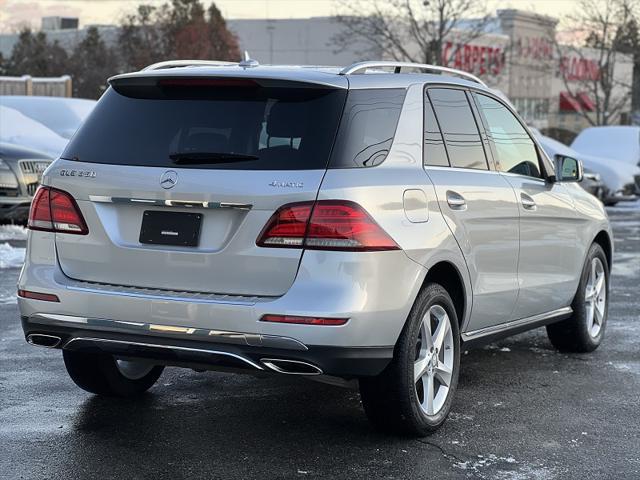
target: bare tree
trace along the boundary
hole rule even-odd
[[[568,45],[557,45],[560,59],[560,75],[567,91],[574,99],[586,94],[592,102],[591,108],[580,108],[579,113],[592,125],[608,125],[617,120],[622,112],[630,105],[632,87],[631,76],[620,75],[622,60],[629,60],[629,70],[633,69],[632,62],[623,52],[628,50],[627,40],[623,34],[630,24],[637,22],[639,8],[637,0],[581,0],[574,15],[570,17],[571,29],[563,35],[574,39],[573,43]]]
[[[450,49],[447,53],[447,59],[443,59],[443,46],[446,39],[456,34],[456,47],[466,44],[483,35],[489,21],[485,0],[341,0],[336,20],[343,26],[342,32],[333,37],[334,44],[339,48],[351,47],[355,44],[363,46],[359,54],[367,55],[384,56],[393,60],[442,65],[456,54],[456,49]]]

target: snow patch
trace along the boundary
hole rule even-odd
[[[631,210],[640,210],[640,199],[632,202],[621,202],[612,207],[607,207],[607,211],[611,213],[612,212],[627,212]]]
[[[523,480],[527,479],[548,480],[556,477],[553,471],[541,464],[535,465],[522,465],[514,458],[510,456],[506,457],[500,457],[494,454],[490,454],[485,456],[478,454],[477,459],[455,463],[454,467],[467,472],[466,475],[475,477],[510,480]]]
[[[612,272],[614,276],[619,276],[635,278],[640,271],[640,258],[636,252],[630,253],[624,252],[616,252],[614,259]]]
[[[0,243],[0,269],[18,268],[21,267],[24,261],[26,248],[22,248],[14,247],[7,243]]]
[[[25,227],[18,225],[2,225],[0,228],[0,240],[26,240],[28,231]]]

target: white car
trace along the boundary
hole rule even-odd
[[[593,155],[609,158],[625,163],[633,165],[640,165],[640,126],[602,126],[598,127],[591,127],[584,130],[576,137],[571,146],[575,150]]]
[[[0,96],[0,105],[11,108],[42,124],[65,139],[70,139],[94,108],[96,101],[83,99],[58,97],[30,96]]]
[[[14,109],[7,107],[3,104],[0,104],[0,142],[8,143],[40,151],[45,153],[56,159],[62,152],[67,144],[68,139],[64,138],[42,124]]]
[[[606,190],[602,199],[605,205],[614,205],[621,201],[629,201],[637,199],[640,182],[640,167],[622,162],[614,159],[585,154],[549,137],[542,135],[539,131],[532,129],[546,153],[552,158],[557,155],[575,158],[581,161],[586,169],[599,174]]]

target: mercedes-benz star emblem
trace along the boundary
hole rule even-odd
[[[172,170],[167,170],[169,171],[164,172],[160,179],[160,185],[165,189],[169,189],[174,187],[177,183],[178,176],[177,172]]]

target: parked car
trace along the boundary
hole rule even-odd
[[[584,174],[582,182],[580,182],[580,186],[586,191],[602,201],[605,197],[605,187],[599,174],[588,169],[589,168],[584,168]]]
[[[623,201],[635,201],[640,194],[640,167],[628,164],[609,158],[603,158],[579,152],[549,137],[542,135],[539,131],[532,129],[546,153],[552,158],[556,155],[569,156],[581,160],[586,169],[598,173],[605,187],[602,199],[605,205],[611,206]]]
[[[23,222],[27,220],[31,201],[40,181],[42,174],[52,161],[51,157],[44,153],[18,146],[0,142],[0,222],[12,221]]]
[[[96,101],[84,99],[59,97],[31,96],[0,96],[0,105],[11,108],[40,123],[64,138],[70,139],[81,124],[94,108]]]
[[[8,143],[36,150],[43,152],[52,157],[55,158],[63,151],[68,141],[67,139],[62,137],[42,124],[14,109],[0,104],[0,142]]]
[[[587,154],[614,159],[618,161],[633,165],[640,165],[640,126],[602,126],[598,127],[592,127],[584,129],[573,141],[571,147],[576,150]]]
[[[19,307],[26,340],[32,344],[61,349],[68,374],[81,389],[106,396],[136,396],[153,386],[166,364],[201,369],[229,368],[265,373],[358,380],[364,409],[371,421],[381,429],[425,435],[441,426],[450,411],[457,385],[461,350],[546,324],[550,341],[562,351],[589,352],[600,346],[607,320],[609,275],[614,243],[603,204],[579,187],[583,169],[577,159],[559,156],[554,165],[516,113],[477,78],[465,72],[442,75],[439,67],[389,62],[363,62],[342,69],[258,66],[246,60],[239,65],[166,63],[113,78],[95,110],[47,172],[30,211],[28,252],[18,285]]]

